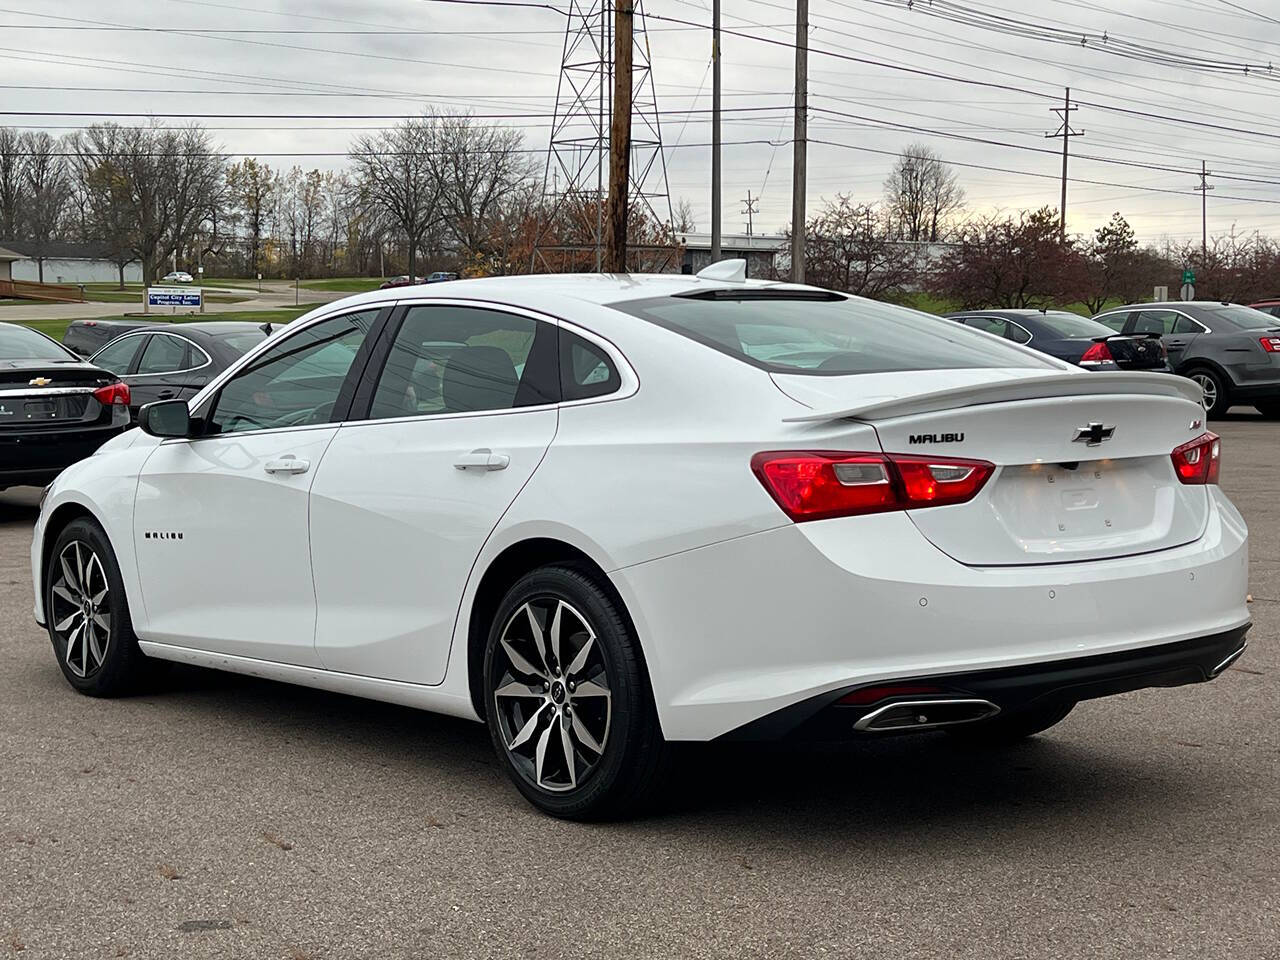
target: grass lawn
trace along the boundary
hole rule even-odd
[[[157,323],[172,322],[177,323],[223,321],[286,323],[313,309],[314,305],[265,310],[224,312],[209,314],[164,315],[156,314],[153,320]],[[19,321],[23,325],[30,327],[56,339],[61,340],[70,321],[66,319]],[[106,321],[121,320],[121,316],[106,316],[98,318],[86,318]]]
[[[384,280],[380,278],[351,277],[302,281],[301,288],[308,289],[354,293],[366,292],[377,289]]]

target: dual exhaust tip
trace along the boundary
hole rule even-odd
[[[854,723],[854,730],[858,732],[882,732],[929,729],[986,720],[1000,713],[1000,708],[995,704],[984,699],[965,698],[961,699],[941,699],[898,701],[886,704],[871,711]]]

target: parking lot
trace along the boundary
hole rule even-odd
[[[1280,431],[1248,412],[1224,422],[1223,485],[1251,523],[1254,630],[1246,656],[1217,682],[1178,690],[1148,690],[1083,705],[1052,732],[1001,753],[960,751],[942,734],[840,748],[701,747],[682,754],[665,810],[639,823],[587,826],[546,819],[521,799],[495,764],[484,728],[448,718],[230,675],[179,669],[157,694],[116,701],[88,700],[67,687],[32,616],[28,550],[37,492],[25,488],[0,495],[0,912],[0,955],[136,957],[1058,957],[1280,957],[1280,476]]]

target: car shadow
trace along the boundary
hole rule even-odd
[[[921,734],[838,745],[727,743],[678,744],[657,805],[642,818],[625,825],[594,827],[680,835],[690,842],[702,842],[707,827],[729,828],[763,842],[783,828],[789,836],[803,832],[805,845],[820,848],[824,838],[853,832],[897,843],[917,834],[929,834],[959,845],[980,836],[1079,829],[1092,818],[1177,818],[1215,789],[1211,782],[1188,782],[1181,771],[1135,765],[1128,751],[1107,749],[1107,740],[1076,739],[1066,730],[989,752],[964,748],[943,733]],[[473,722],[322,691],[190,667],[174,667],[155,703],[171,703],[188,718],[228,721],[281,734],[311,762],[337,762],[355,756],[404,769],[419,769],[425,782],[452,781],[468,796],[481,795],[500,808],[498,816],[541,818],[512,790],[494,757],[486,728]]]

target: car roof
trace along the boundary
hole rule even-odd
[[[1197,301],[1165,301],[1145,303],[1137,303],[1105,309],[1098,314],[1132,310],[1152,309],[1193,310],[1203,308],[1219,308],[1223,306],[1244,306],[1246,305],[1227,301],[1199,300]]]

